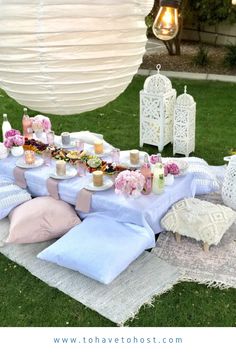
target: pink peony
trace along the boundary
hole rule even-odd
[[[164,176],[167,176],[169,172],[168,169],[168,165],[166,164],[164,164]]]
[[[15,146],[20,146],[24,145],[24,138],[20,133],[20,131],[12,129],[7,132],[6,132],[5,136],[6,138],[4,142],[4,146],[9,149],[10,149]],[[8,133],[10,134],[7,134]]]
[[[164,166],[164,169],[165,177],[168,173],[174,175],[178,175],[180,172],[180,170],[177,164],[175,163],[169,163]]]
[[[150,162],[151,164],[162,163],[162,158],[160,153],[156,155],[154,155],[154,154],[150,156]]]
[[[159,156],[157,155],[151,155],[150,158],[150,163],[153,164],[157,164],[155,163],[159,162]]]
[[[42,115],[38,115],[32,118],[32,126],[34,131],[37,131],[42,130],[46,132],[50,130],[51,130],[51,123],[49,118]]]
[[[145,180],[144,176],[139,172],[141,171],[132,171],[127,170],[120,172],[115,181],[115,192],[118,194],[125,194],[127,195],[136,197],[140,195],[142,190],[144,186]]]
[[[9,149],[12,148],[13,145],[12,138],[10,137],[8,138],[4,141],[4,146]]]
[[[24,144],[24,137],[21,135],[15,135],[13,138],[13,146],[23,146]]]
[[[49,118],[45,117],[44,119],[43,117],[42,124],[44,131],[46,131],[46,132],[51,130],[51,123]]]
[[[7,138],[12,137],[16,135],[20,135],[21,134],[19,130],[11,129],[9,130],[5,133],[5,138]]]
[[[34,132],[41,131],[43,130],[43,128],[42,124],[40,120],[33,120],[32,124],[32,128]]]

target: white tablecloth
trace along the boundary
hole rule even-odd
[[[164,193],[157,195],[152,194],[148,195],[142,195],[141,197],[134,199],[118,195],[114,192],[114,188],[104,191],[94,193],[92,199],[91,212],[101,212],[113,217],[118,221],[132,223],[145,227],[149,232],[152,242],[150,247],[154,247],[154,235],[162,230],[160,224],[160,220],[173,203],[185,197],[191,197],[195,195],[195,188],[194,177],[191,173],[184,176],[176,178],[173,186],[166,186]],[[34,196],[40,196],[49,195],[46,186],[46,181],[50,173],[50,168],[44,165],[34,169],[26,169],[25,176],[30,193]],[[75,206],[77,193],[88,184],[91,179],[91,173],[84,177],[75,177],[71,179],[59,181],[59,194],[61,199]],[[7,177],[14,182],[13,172],[17,158],[10,156],[6,159],[0,160],[0,175]],[[127,152],[121,152],[121,159],[123,159]],[[86,217],[86,214],[81,214],[82,218]],[[52,161],[52,168],[56,161]],[[86,145],[86,150],[90,147]]]

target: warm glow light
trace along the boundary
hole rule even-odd
[[[170,40],[174,38],[177,35],[178,31],[178,9],[173,7],[161,6],[159,10],[155,20],[153,24],[153,32],[156,37],[162,40]]]
[[[169,8],[167,8],[166,11],[163,16],[163,23],[164,27],[168,28],[171,27],[172,17],[171,12]]]
[[[232,5],[236,5],[236,0],[232,0]]]

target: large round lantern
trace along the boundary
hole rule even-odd
[[[10,96],[23,105],[30,108],[44,113],[67,114],[79,113],[101,107],[118,96],[128,85],[139,67],[145,50],[146,34],[145,17],[152,8],[154,0],[72,0],[68,2],[63,0],[2,0],[0,8],[0,85]]]

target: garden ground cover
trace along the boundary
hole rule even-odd
[[[47,326],[51,327],[62,326],[90,327],[114,326],[113,323],[55,289],[48,286],[30,274],[23,268],[13,263],[3,256],[0,256],[0,271],[1,275],[0,294],[0,326]],[[131,326],[236,326],[236,306],[235,301],[236,289],[219,290],[194,283],[184,282],[175,286],[171,291],[156,298],[153,307],[143,307],[137,318],[126,324]],[[188,93],[192,95],[197,103],[196,138],[196,151],[191,155],[203,158],[211,165],[223,165],[223,157],[229,154],[229,150],[236,147],[236,99],[236,84],[208,81],[193,81],[172,79],[173,86],[179,94],[183,92],[184,84],[188,85]],[[51,119],[54,132],[59,135],[62,131],[73,131],[88,130],[103,134],[106,141],[123,150],[138,148],[139,142],[139,92],[142,88],[145,78],[137,76],[123,94],[114,101],[103,107],[94,111],[76,115],[63,117],[48,115]],[[21,122],[23,107],[7,96],[4,91],[0,91],[0,114],[7,113],[12,126],[17,129],[22,129]],[[167,145],[163,152],[163,156],[172,156],[172,145]],[[151,154],[157,152],[157,148],[152,146],[144,145],[144,150]],[[29,111],[31,117],[39,112]]]

